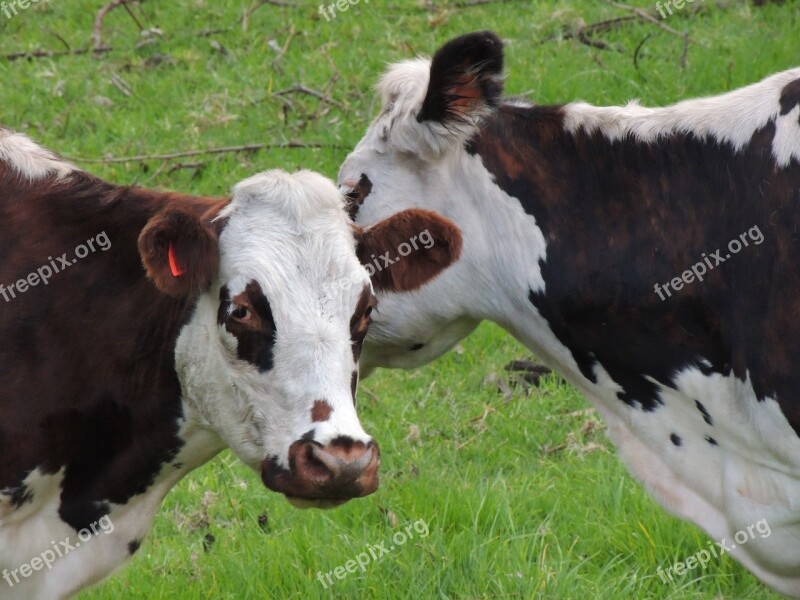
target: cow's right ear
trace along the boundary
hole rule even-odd
[[[434,212],[421,209],[409,209],[396,214],[365,229],[356,226],[357,256],[369,273],[376,291],[384,290],[398,292],[415,290],[438,275],[445,269],[459,259],[463,242],[460,228],[452,221]]]
[[[208,287],[216,276],[219,264],[218,243],[218,233],[205,217],[194,213],[189,208],[169,207],[154,215],[143,229],[138,240],[138,247],[143,264],[149,277],[161,291],[173,297],[196,296]]]
[[[491,31],[482,31],[461,36],[450,41],[437,51],[431,63],[429,84],[426,96],[417,117],[418,122],[433,121],[445,124],[452,121],[473,122],[497,105],[503,92],[503,44],[499,37]]]

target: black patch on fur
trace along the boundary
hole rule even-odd
[[[714,438],[707,435],[706,435],[704,439],[711,445],[714,446],[718,446],[718,444],[716,440]]]
[[[428,90],[417,118],[418,122],[429,121],[444,122],[451,119],[462,120],[464,115],[459,111],[465,100],[474,99],[491,107],[495,107],[502,93],[502,84],[500,80],[503,70],[503,44],[499,37],[491,31],[483,31],[465,35],[452,40],[439,49],[432,60]],[[474,95],[465,95],[464,90],[474,90]]]
[[[676,447],[680,447],[682,445],[682,441],[680,437],[677,434],[673,433],[669,436],[671,441]]]
[[[780,97],[781,115],[786,115],[800,103],[800,77],[785,86],[782,91]]]
[[[12,488],[3,490],[2,493],[10,496],[11,505],[16,508],[20,508],[27,503],[32,502],[34,496],[32,491],[23,482],[21,484]]]
[[[135,554],[138,550],[140,547],[140,541],[138,540],[133,540],[128,543],[128,551],[131,556]]]
[[[772,155],[775,121],[756,131],[739,152],[728,144],[682,131],[644,144],[631,135],[611,142],[601,131],[565,131],[563,107],[501,105],[486,121],[470,144],[503,192],[518,200],[527,214],[534,216],[547,242],[547,259],[540,264],[545,292],[529,292],[529,298],[561,343],[569,349],[582,374],[594,383],[593,367],[598,363],[622,389],[619,399],[634,407],[652,411],[661,405],[659,388],[676,386],[674,375],[688,368],[744,380],[749,373],[758,401],[774,396],[791,426],[800,433],[800,374],[795,367],[800,361],[800,271],[796,268],[800,255],[794,223],[800,222],[800,165],[795,161],[785,168],[777,168]],[[705,254],[720,249],[727,254],[727,243],[757,226],[764,238],[758,246],[751,237],[738,254],[707,272],[703,282],[695,282],[661,300],[653,288],[680,276]],[[794,97],[786,88],[784,105]]]
[[[703,416],[704,420],[708,425],[713,426],[713,420],[711,416],[708,412],[704,405],[700,401],[696,400],[695,401],[696,406]]]
[[[238,321],[230,314],[233,301],[227,286],[223,286],[220,291],[220,302],[217,319],[218,323],[222,326],[237,339],[237,352],[238,358],[254,365],[263,373],[271,370],[274,365],[274,348],[277,332],[270,305],[259,284],[253,279],[246,287],[243,293],[237,296],[237,301],[248,308],[254,316],[251,324],[245,324]]]
[[[356,188],[346,194],[345,193],[347,213],[354,222],[361,206],[372,191],[372,183],[369,179],[366,174],[362,173]]]

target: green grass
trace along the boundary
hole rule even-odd
[[[294,510],[227,453],[191,475],[168,496],[151,533],[128,568],[82,598],[515,598],[776,598],[727,556],[667,586],[655,572],[708,546],[705,534],[663,512],[626,473],[582,397],[554,375],[532,390],[513,388],[510,395],[498,393],[497,379],[504,380],[503,364],[529,353],[495,326],[485,324],[455,352],[416,372],[379,372],[363,383],[359,410],[366,429],[378,438],[383,452],[382,488],[375,495],[328,512]],[[627,24],[595,36],[610,47],[600,51],[563,35],[581,25],[631,14],[601,2],[586,0],[515,1],[460,8],[439,0],[430,3],[364,0],[329,23],[317,15],[317,3],[300,0],[292,9],[264,4],[242,22],[251,0],[148,1],[132,9],[143,26],[161,31],[146,38],[123,8],[106,17],[103,40],[114,48],[106,54],[0,61],[0,122],[30,135],[108,180],[207,194],[223,194],[237,181],[267,167],[316,169],[331,177],[377,110],[371,88],[387,62],[431,51],[452,35],[490,27],[507,40],[508,91],[544,103],[582,99],[602,105],[638,98],[650,105],[729,90],[800,63],[800,11],[794,3],[756,8],[741,0],[696,2],[665,21],[671,28],[692,33],[685,68],[681,67],[684,39],[646,23]],[[90,47],[93,15],[105,0],[55,0],[38,4],[8,21],[0,12],[1,52]],[[345,564],[369,546],[390,542],[393,533],[422,518],[430,530],[325,590],[315,576]],[[81,160],[255,143],[279,144],[292,141],[323,146],[100,165]],[[298,83],[329,93],[334,105],[300,94],[273,95]],[[652,11],[655,3],[637,2],[638,6]]]

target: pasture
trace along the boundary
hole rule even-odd
[[[745,0],[697,0],[661,19],[654,3],[617,4],[595,1],[360,0],[325,17],[310,0],[141,2],[115,8],[94,24],[104,0],[50,0],[5,13],[0,3],[0,123],[25,133],[105,179],[201,194],[224,194],[236,182],[266,168],[311,168],[331,177],[379,108],[372,87],[388,62],[434,51],[445,40],[466,32],[490,27],[506,41],[507,92],[544,104],[582,99],[602,106],[639,98],[644,105],[662,105],[690,97],[721,93],[800,64],[800,9],[793,2],[757,7]],[[599,420],[581,396],[554,374],[529,387],[503,368],[514,359],[531,358],[528,352],[495,325],[485,323],[455,351],[417,372],[379,371],[361,383],[358,415],[383,450],[381,490],[331,511],[297,511],[227,452],[192,474],[168,495],[151,532],[127,569],[79,598],[453,598],[778,598],[729,557],[716,558],[665,583],[659,572],[696,555],[713,541],[695,527],[671,517],[646,495],[618,461]]]

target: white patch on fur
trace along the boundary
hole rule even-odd
[[[23,134],[15,133],[0,127],[0,162],[6,163],[21,176],[30,182],[38,181],[50,177],[62,179],[67,177],[78,168],[60,158],[50,151],[42,147]]]
[[[702,139],[711,139],[720,144],[730,144],[737,153],[746,147],[755,132],[764,127],[771,121],[775,121],[776,132],[773,144],[773,156],[778,166],[786,168],[793,158],[800,161],[800,128],[797,107],[786,116],[781,116],[780,96],[784,87],[800,77],[800,67],[773,75],[757,83],[721,95],[683,101],[671,106],[656,108],[646,108],[633,101],[625,106],[599,107],[579,102],[565,105],[565,129],[571,132],[584,131],[588,133],[600,132],[612,142],[629,137],[643,143],[657,143],[659,139],[673,135],[691,133]]]
[[[598,365],[598,384],[594,386],[571,377],[600,411],[608,427],[608,435],[619,449],[621,456],[632,472],[664,507],[680,517],[696,523],[715,541],[727,540],[729,547],[736,533],[764,519],[771,531],[768,537],[756,536],[745,544],[735,544],[732,555],[761,579],[786,594],[800,597],[800,559],[796,551],[800,528],[797,518],[797,499],[800,495],[800,441],[773,399],[758,402],[749,379],[743,382],[733,376],[705,375],[697,368],[685,368],[675,376],[675,389],[660,385],[660,396],[664,404],[651,413],[630,407],[618,400],[616,393],[619,388]],[[712,425],[707,424],[694,401],[699,399],[711,417]],[[670,441],[672,433],[680,437],[680,447]],[[718,445],[711,445],[705,437],[713,438]]]

